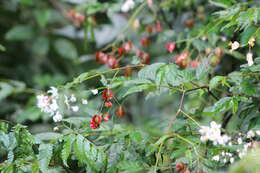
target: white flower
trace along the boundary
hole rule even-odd
[[[255,43],[255,38],[253,36],[248,42],[249,46],[253,47],[255,45],[254,41]]]
[[[225,164],[227,161],[227,159],[225,157],[223,161]]]
[[[90,91],[95,95],[99,94],[98,93],[98,90],[97,89],[94,89]]]
[[[62,121],[62,114],[61,116],[60,112],[56,112],[56,113],[53,117],[53,121],[56,122],[58,122]]]
[[[219,161],[220,158],[219,155],[216,155],[212,157],[212,160]]]
[[[251,130],[247,132],[247,138],[251,138],[255,136],[255,135],[254,131]]]
[[[58,90],[58,89],[52,86],[49,88],[51,89],[46,92],[49,93],[50,93],[52,97],[56,99],[57,98],[59,97]]]
[[[249,52],[248,54],[247,52],[246,59],[247,57],[248,66],[252,66],[254,63],[253,58],[253,54]]]
[[[88,104],[88,100],[84,99],[82,99],[82,104]]]
[[[255,133],[260,136],[260,130],[256,130]]]
[[[232,142],[229,142],[228,145],[231,146],[233,145]]]
[[[58,109],[58,105],[56,99],[53,99],[52,97],[44,95],[39,95],[35,98],[37,98],[37,105],[41,110],[42,112],[49,113],[51,116],[55,114],[55,113]]]
[[[58,131],[59,129],[56,125],[53,129],[53,131]]]
[[[238,138],[237,141],[239,145],[243,143],[242,138]]]
[[[126,0],[124,4],[122,5],[121,10],[123,12],[127,12],[132,9],[134,8],[135,4],[133,0]]]
[[[226,42],[226,40],[227,40],[225,36],[221,36],[221,38],[220,38],[222,42]]]
[[[76,102],[77,100],[74,94],[72,94],[70,98],[70,102]]]
[[[230,159],[230,163],[233,163],[234,162],[234,158],[232,156]]]
[[[238,49],[240,46],[239,42],[235,41],[236,42],[231,43],[231,49],[232,51]]]
[[[214,146],[215,145],[219,144],[224,145],[229,142],[230,139],[231,138],[226,135],[221,136],[221,129],[220,131],[221,126],[222,125],[218,124],[214,121],[213,120],[210,124],[210,127],[206,126],[201,126],[201,129],[199,131],[201,135],[201,136],[200,140],[204,142],[209,140],[213,142]]]
[[[79,108],[78,106],[72,106],[71,108],[73,112],[78,112]]]

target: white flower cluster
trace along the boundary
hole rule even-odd
[[[136,3],[132,0],[126,0],[122,6],[121,9],[122,12],[127,12],[132,9],[134,8],[135,4]]]
[[[221,145],[225,145],[229,142],[230,138],[229,136],[225,135],[221,135],[221,125],[218,124],[214,121],[213,120],[210,124],[210,126],[201,126],[201,129],[199,131],[201,135],[201,136],[200,140],[204,142],[208,141],[212,141],[214,145],[221,144]]]
[[[229,163],[233,163],[235,160],[235,158],[234,158],[232,153],[228,152],[222,152],[221,154],[213,156],[212,159],[212,160],[216,161],[220,161],[224,163],[231,162]]]
[[[47,95],[42,94],[37,96],[37,105],[41,110],[43,112],[47,113],[51,116],[53,117],[54,122],[58,122],[62,120],[62,116],[60,112],[59,113],[58,98],[59,98],[58,89],[54,87],[50,87],[50,88],[51,89],[46,92],[51,95]]]
[[[62,121],[63,117],[61,112],[61,108],[58,103],[59,103],[59,100],[64,100],[64,104],[66,105],[67,109],[74,112],[78,112],[79,110],[79,106],[76,104],[78,100],[74,94],[69,95],[71,96],[65,95],[63,95],[64,97],[61,96],[61,94],[59,94],[58,89],[54,87],[50,87],[50,88],[47,92],[47,94],[43,94],[39,95],[36,96],[37,100],[37,105],[41,110],[43,112],[48,114],[52,117],[54,122],[58,122]],[[88,100],[82,98],[81,100],[81,104],[85,105],[88,104]],[[97,95],[98,94],[98,90],[96,89],[92,89],[94,90],[90,90],[93,95]]]

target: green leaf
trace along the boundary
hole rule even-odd
[[[65,166],[69,167],[67,163],[67,160],[72,150],[72,146],[76,138],[77,137],[73,134],[71,134],[69,135],[64,138],[64,143],[61,153],[61,157],[63,162]]]
[[[73,43],[65,39],[59,39],[55,41],[54,46],[55,49],[58,54],[63,57],[69,59],[76,59],[78,55],[77,52],[77,50]]]
[[[0,51],[5,51],[6,50],[4,46],[0,44]]]
[[[204,60],[200,62],[202,63],[200,63],[198,68],[196,70],[196,76],[197,80],[201,80],[205,79],[208,75],[208,74],[210,67],[209,63],[207,59]]]
[[[45,132],[41,133],[35,134],[35,137],[40,140],[44,141],[53,140],[51,139],[56,139],[62,136],[62,134],[53,132]]]
[[[8,40],[14,41],[21,40],[25,40],[32,39],[34,35],[34,32],[32,27],[31,26],[23,25],[17,25],[11,29],[6,33],[5,38]]]
[[[141,85],[134,85],[134,86],[129,88],[125,94],[124,93],[123,97],[127,97],[126,96],[137,92],[141,92],[145,90],[150,88],[150,85],[148,84],[143,84]]]
[[[157,71],[161,66],[165,65],[165,63],[155,63],[144,67],[143,69],[138,72],[138,78],[141,79],[145,79],[154,80],[156,79],[156,75]]]
[[[38,9],[34,12],[36,19],[36,20],[40,27],[43,27],[41,28],[45,27],[49,20],[51,16],[51,14],[49,10],[47,9]]]
[[[38,158],[40,165],[40,170],[44,173],[48,173],[48,169],[49,165],[52,155],[53,151],[53,147],[52,144],[41,144],[39,148],[39,153]]]
[[[43,56],[47,54],[49,50],[49,40],[45,37],[40,37],[38,38],[37,38],[32,46],[32,50],[34,54],[39,56]]]
[[[209,89],[212,90],[212,89],[217,87],[221,81],[225,80],[225,77],[223,76],[217,76],[213,77],[210,81],[209,85]]]
[[[248,43],[248,42],[252,36],[253,36],[257,29],[255,26],[251,26],[247,28],[246,28],[242,34],[241,35],[240,43],[243,45],[247,45]]]
[[[13,87],[7,83],[3,82],[0,82],[0,100],[2,100],[9,96],[11,93],[12,95],[13,89]]]

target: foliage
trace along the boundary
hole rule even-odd
[[[0,2],[1,17],[0,22],[0,41],[1,62],[0,101],[2,109],[0,111],[0,171],[4,173],[15,172],[106,172],[110,173],[119,172],[227,172],[232,173],[243,172],[258,173],[260,158],[259,154],[260,126],[259,116],[260,82],[260,39],[260,3],[253,0],[242,1],[234,0],[196,0],[132,1],[74,0],[54,1],[11,0]]]

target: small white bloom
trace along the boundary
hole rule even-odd
[[[78,112],[79,108],[78,106],[72,106],[71,108],[73,112]]]
[[[212,157],[212,160],[219,161],[220,158],[219,155],[216,155]]]
[[[62,114],[61,116],[60,112],[56,112],[56,113],[53,117],[53,121],[56,122],[58,122],[62,121]]]
[[[233,163],[234,162],[234,158],[232,156],[230,159],[230,163]]]
[[[202,38],[203,41],[207,40],[207,38],[208,37],[204,36]]]
[[[225,164],[227,161],[227,159],[225,157],[223,161]]]
[[[251,138],[255,136],[255,135],[254,131],[251,130],[247,132],[247,138]]]
[[[255,133],[260,136],[260,130],[256,130]]]
[[[77,100],[74,94],[72,94],[70,98],[70,102],[76,102]]]
[[[94,94],[92,95],[97,95],[98,94],[98,90],[97,89],[94,89],[90,91]]]
[[[248,42],[249,46],[253,47],[255,44],[255,38],[253,36]]]
[[[231,146],[233,145],[232,142],[229,142],[228,145]]]
[[[232,51],[238,49],[240,46],[239,42],[235,41],[236,42],[231,43],[231,49]]]
[[[59,97],[58,90],[58,89],[52,86],[51,86],[49,90],[48,89],[47,93],[50,93],[53,98],[58,98]]]
[[[248,66],[252,66],[254,63],[253,58],[253,54],[249,52],[248,54],[247,52],[246,59],[247,57]]]
[[[221,38],[220,38],[222,42],[226,42],[226,40],[227,40],[225,36],[221,36]]]
[[[58,131],[59,129],[56,125],[53,129],[53,131]]]
[[[243,143],[242,138],[238,138],[237,141],[239,145]]]
[[[122,5],[121,10],[123,12],[127,12],[132,9],[134,8],[135,4],[133,0],[126,0],[124,4]]]
[[[84,99],[82,99],[82,104],[88,104],[88,100]]]

